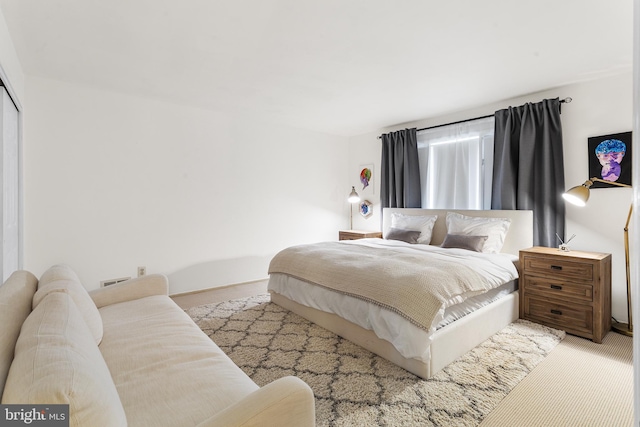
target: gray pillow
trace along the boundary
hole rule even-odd
[[[388,232],[385,237],[386,239],[403,241],[407,243],[414,244],[418,243],[418,239],[420,236],[421,232],[417,230],[411,230],[394,228],[390,228]]]
[[[459,234],[447,234],[441,247],[446,248],[456,248],[465,249],[478,252],[481,252],[488,237],[488,236],[459,235]]]

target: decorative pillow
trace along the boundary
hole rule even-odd
[[[504,240],[510,226],[511,220],[507,218],[472,217],[452,212],[448,212],[446,217],[447,233],[452,234],[480,236],[488,236],[481,252],[488,253],[499,253],[504,244]]]
[[[42,275],[38,284],[38,289],[33,298],[32,306],[34,310],[47,294],[54,292],[66,292],[71,296],[82,315],[97,343],[100,344],[103,336],[103,328],[102,319],[97,307],[89,294],[80,281],[77,275],[69,266],[63,265],[55,265],[51,267]]]
[[[424,244],[430,244],[433,227],[437,218],[437,215],[428,215],[424,216],[408,215],[395,212],[391,214],[391,228],[416,231],[420,231],[420,235],[417,240],[417,243]]]
[[[418,243],[418,239],[420,235],[420,231],[414,230],[399,229],[395,228],[391,228],[387,234],[386,239],[403,241],[407,243],[413,244]]]
[[[478,252],[482,252],[482,249],[485,243],[489,236],[477,236],[467,235],[451,234],[447,234],[441,247],[446,248],[456,248],[465,249]]]
[[[2,400],[2,404],[69,404],[69,426],[125,426],[127,422],[124,410],[109,370],[93,337],[71,297],[66,292],[51,292],[45,297],[24,322],[15,350],[15,356],[9,372]]]

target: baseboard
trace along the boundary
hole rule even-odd
[[[207,288],[191,291],[172,294],[168,295],[171,297],[178,297],[191,295],[204,292],[226,289],[239,286],[248,285],[264,281],[268,281],[268,277],[262,279],[258,279],[250,281],[237,283],[218,286]]]

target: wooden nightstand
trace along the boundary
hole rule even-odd
[[[339,230],[339,240],[355,240],[365,238],[382,238],[382,232],[372,231],[345,230],[344,230]]]
[[[603,338],[611,328],[611,254],[576,251],[563,252],[555,248],[534,247],[526,250],[521,250],[519,255],[520,261],[521,277],[519,282],[520,302],[520,317],[590,339],[597,343],[601,343]]]

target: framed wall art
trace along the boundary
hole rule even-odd
[[[599,178],[608,181],[631,185],[632,153],[632,132],[623,132],[614,134],[592,137],[588,137],[588,148],[589,156],[588,160],[589,170],[589,177]],[[613,186],[598,182],[595,182],[591,188],[616,188]]]
[[[359,211],[361,215],[365,218],[368,218],[373,214],[372,207],[373,206],[371,202],[367,200],[364,200],[360,202],[359,207]]]
[[[361,165],[359,169],[359,176],[360,188],[358,192],[363,196],[374,196],[374,179],[373,164],[368,165]]]

